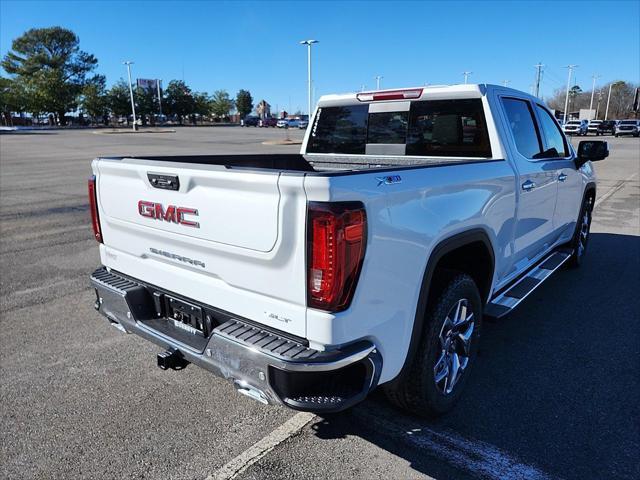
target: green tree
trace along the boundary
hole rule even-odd
[[[235,105],[239,115],[242,119],[249,115],[253,109],[253,98],[248,90],[240,89],[236,96]]]
[[[27,111],[27,96],[26,92],[22,87],[20,83],[8,78],[0,76],[0,115],[2,118],[1,123],[7,125],[12,125],[12,113],[14,112],[21,113]]]
[[[80,104],[82,108],[93,121],[103,121],[107,115],[109,110],[108,99],[106,88],[106,78],[102,75],[95,75],[82,89]]]
[[[134,96],[136,107],[136,114],[141,120],[144,126],[148,121],[151,125],[155,125],[155,114],[159,113],[159,109],[156,91],[152,88],[147,89],[138,87],[135,91]]]
[[[211,110],[214,115],[219,119],[223,119],[228,116],[234,105],[233,101],[225,90],[217,90],[213,95],[211,101]]]
[[[210,115],[211,111],[211,100],[209,96],[206,92],[197,92],[193,95],[194,103],[194,109],[193,113],[201,118]]]
[[[64,123],[64,117],[67,111],[77,108],[77,99],[86,83],[86,75],[96,67],[97,59],[92,55],[79,49],[79,37],[71,31],[60,27],[30,29],[21,36],[13,40],[11,49],[2,60],[1,65],[8,74],[13,75],[15,80],[23,83],[33,106],[29,109],[55,113],[60,123]]]
[[[194,113],[195,104],[193,94],[190,88],[186,85],[184,81],[172,80],[169,83],[166,89],[165,98],[163,101],[163,106],[168,114],[177,116],[180,124],[183,124],[183,118]]]
[[[113,85],[107,94],[108,105],[109,109],[114,116],[127,118],[127,125],[129,124],[128,117],[131,113],[130,94],[128,84],[124,79],[120,79],[117,83]]]

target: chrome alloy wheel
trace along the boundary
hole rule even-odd
[[[439,339],[441,352],[434,366],[434,379],[436,387],[440,392],[446,395],[450,394],[468,365],[471,348],[471,338],[473,334],[475,325],[474,315],[468,299],[464,298],[459,300],[450,310],[446,317],[440,330]]]
[[[580,258],[584,254],[587,244],[590,230],[591,216],[591,206],[593,201],[590,196],[585,207],[582,217],[580,220],[581,224],[580,224],[578,237],[577,247],[578,251],[577,254]]]

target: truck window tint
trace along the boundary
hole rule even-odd
[[[564,157],[568,156],[567,148],[565,140],[558,126],[547,110],[536,104],[536,109],[540,120],[540,124],[545,138],[543,157],[547,158],[560,157]]]
[[[446,156],[491,157],[491,150],[482,103],[481,99],[466,99],[464,100],[441,100],[412,102],[409,117],[409,126],[407,138],[406,155],[419,156]]]
[[[307,151],[311,153],[365,154],[367,133],[368,105],[355,105],[351,106],[329,107],[320,108],[315,118],[309,139]]]
[[[522,100],[510,98],[503,98],[503,103],[518,152],[525,157],[530,159],[537,158],[541,153],[541,145],[534,118],[528,102]]]
[[[404,144],[406,141],[408,121],[408,112],[385,112],[383,113],[375,113],[369,114],[368,125],[368,132],[367,143],[372,144]]]

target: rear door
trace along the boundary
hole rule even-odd
[[[553,223],[557,197],[557,165],[542,158],[543,146],[542,139],[532,105],[528,100],[506,96],[499,96],[504,116],[509,150],[518,172],[518,183],[517,187],[518,205],[514,228],[512,274],[527,266],[536,258],[546,251],[552,242],[554,235],[554,227]]]

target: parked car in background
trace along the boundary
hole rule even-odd
[[[308,120],[300,120],[298,123],[298,128],[301,129],[305,129],[307,128],[309,123]]]
[[[572,120],[565,123],[563,128],[564,132],[569,135],[587,135],[588,129],[588,120]]]
[[[587,134],[588,133],[592,133],[597,135],[598,133],[598,129],[599,125],[603,122],[600,120],[590,120],[588,124]]]
[[[295,128],[299,126],[300,120],[296,119],[288,118],[286,119],[282,119],[278,120],[277,125],[278,128]]]
[[[276,127],[278,121],[276,118],[272,117],[268,117],[261,120],[260,126],[263,127]]]
[[[618,123],[618,121],[616,120],[604,120],[599,124],[596,135],[600,135],[609,134],[613,135],[615,134],[615,130]]]
[[[253,116],[247,116],[243,121],[242,126],[250,126],[257,127],[259,123],[259,117]]]
[[[628,135],[632,135],[637,138],[640,134],[640,120],[630,119],[620,121],[616,127],[615,134],[616,137],[621,136]]]

